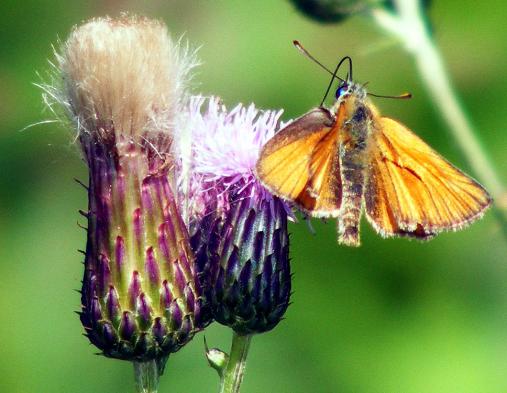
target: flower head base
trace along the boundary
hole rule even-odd
[[[107,356],[135,361],[162,360],[185,344],[201,326],[201,291],[196,279],[196,270],[187,230],[182,218],[175,188],[173,144],[178,116],[185,99],[184,82],[192,59],[170,40],[165,27],[161,23],[143,18],[125,16],[119,19],[96,19],[74,30],[58,58],[64,85],[59,94],[54,94],[68,111],[78,130],[78,136],[89,170],[88,236],[82,294],[81,320],[91,341]]]
[[[188,123],[192,137],[193,147],[192,179],[190,183],[189,199],[195,221],[191,222],[192,241],[206,292],[211,304],[213,316],[218,322],[230,326],[239,334],[259,333],[272,329],[280,320],[287,308],[290,294],[290,269],[288,255],[287,217],[290,210],[283,201],[271,195],[257,180],[253,172],[261,147],[275,132],[281,112],[260,112],[252,105],[246,108],[240,104],[228,113],[216,98],[209,99],[207,110],[201,115],[202,98],[194,98],[191,104],[192,121]]]

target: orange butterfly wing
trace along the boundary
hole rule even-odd
[[[369,221],[382,236],[402,235],[420,238],[430,238],[443,230],[457,230],[480,218],[491,202],[491,198],[482,186],[448,162],[408,129],[394,120],[379,116],[374,123],[370,168],[364,196],[366,214]]]
[[[263,148],[256,166],[257,175],[263,184],[274,194],[293,203],[310,215],[323,217],[334,216],[338,215],[341,199],[341,191],[338,150],[338,129],[332,116],[326,109],[318,108],[295,120],[269,140]]]

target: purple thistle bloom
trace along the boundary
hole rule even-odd
[[[276,326],[288,307],[291,285],[288,246],[287,218],[292,217],[290,208],[280,199],[271,195],[256,179],[254,171],[259,152],[264,143],[273,136],[278,126],[282,111],[259,111],[253,104],[247,107],[239,105],[229,112],[216,98],[193,97],[190,104],[188,126],[192,142],[191,178],[183,192],[188,195],[188,203],[191,211],[190,232],[203,287],[211,305],[212,316],[219,322],[232,328],[239,334],[249,334],[265,332]],[[200,113],[206,100],[207,108]]]
[[[173,141],[177,138],[179,116],[186,104],[184,84],[194,63],[193,56],[171,41],[163,23],[143,18],[125,16],[118,19],[105,18],[93,20],[74,30],[57,57],[61,86],[46,86],[46,95],[63,106],[78,132],[77,137],[89,169],[89,184],[88,231],[80,317],[88,337],[106,356],[140,362],[156,359],[162,369],[168,355],[184,346],[206,323],[200,312],[203,300],[187,227],[182,217],[182,208],[176,192],[176,161]]]

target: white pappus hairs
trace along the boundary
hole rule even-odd
[[[124,14],[118,18],[105,17],[93,19],[73,29],[69,37],[61,46],[60,51],[56,53],[56,71],[51,85],[41,85],[45,93],[45,101],[51,109],[53,103],[61,104],[77,128],[78,134],[93,133],[95,137],[102,137],[98,133],[114,131],[125,136],[138,136],[151,131],[171,133],[173,138],[178,140],[178,124],[180,113],[188,101],[187,86],[191,76],[191,71],[197,64],[195,52],[180,40],[175,43],[170,37],[166,27],[162,22],[144,17]]]

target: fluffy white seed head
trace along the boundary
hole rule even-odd
[[[182,106],[186,98],[185,87],[189,77],[189,72],[195,64],[195,56],[187,47],[183,48],[171,39],[164,24],[158,21],[142,17],[124,15],[120,19],[104,18],[94,19],[81,26],[75,28],[57,56],[57,66],[63,79],[63,84],[54,96],[66,108],[77,125],[79,134],[88,133],[100,138],[108,136],[99,134],[112,131],[125,136],[135,136],[151,131],[173,132]]]

